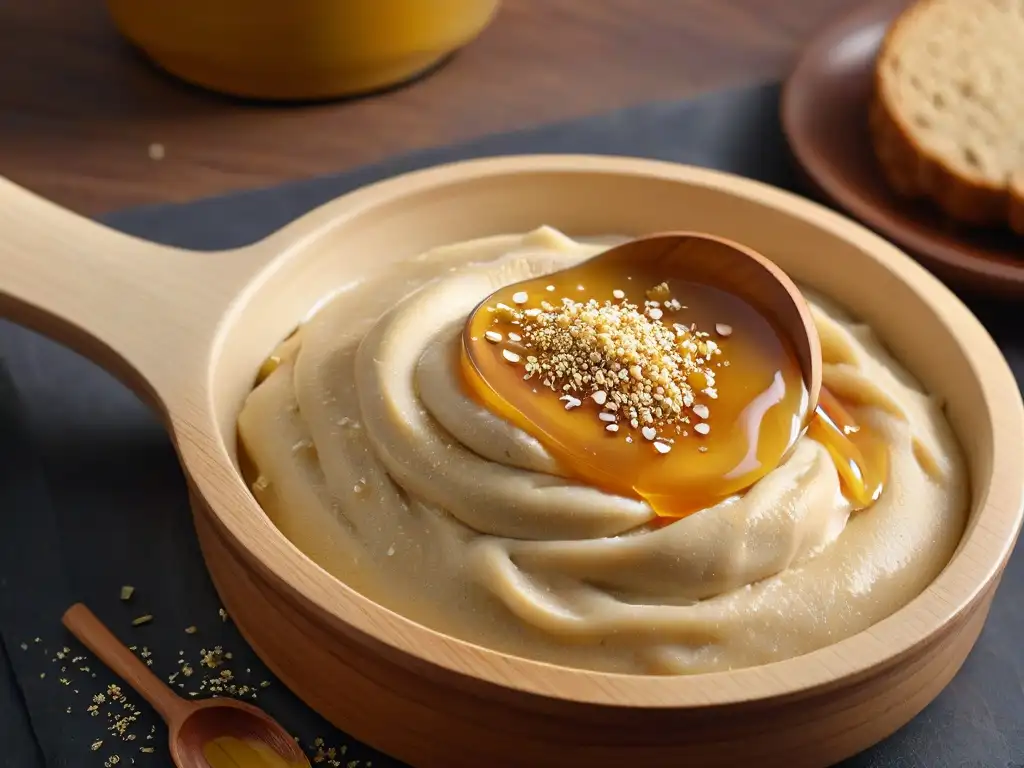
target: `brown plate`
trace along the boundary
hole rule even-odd
[[[963,228],[953,224],[928,203],[902,200],[888,188],[871,148],[867,126],[868,101],[872,90],[874,63],[888,25],[907,4],[906,0],[883,0],[865,6],[824,31],[806,50],[783,88],[782,123],[793,152],[814,185],[828,197],[874,229],[905,248],[942,278],[967,288],[1006,295],[1024,295],[1024,240],[1007,231]]]

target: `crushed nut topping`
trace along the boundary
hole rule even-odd
[[[565,297],[558,306],[542,299],[539,308],[522,309],[527,297],[524,291],[513,295],[514,307],[499,303],[491,310],[495,320],[518,326],[515,340],[528,353],[525,357],[506,348],[501,351],[506,362],[524,365],[524,380],[539,379],[543,386],[559,394],[567,411],[579,407],[586,397],[602,408],[599,416],[607,432],[616,433],[620,422],[639,430],[648,442],[667,435],[684,435],[683,425],[689,424],[691,414],[705,421],[710,413],[707,403],[697,402],[698,395],[713,401],[717,396],[713,359],[723,353],[708,333],[676,323],[662,322],[666,312],[683,308],[665,282],[648,289],[643,307],[629,302],[621,290],[612,291],[615,301],[576,301]],[[654,445],[661,456],[669,452],[671,440]],[[703,428],[694,430],[703,436],[709,429]],[[723,325],[716,328],[723,337]]]

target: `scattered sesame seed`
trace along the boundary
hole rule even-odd
[[[617,420],[615,414],[606,412],[602,412],[598,414],[598,418],[602,421],[607,422],[614,422]]]
[[[527,350],[523,379],[537,379],[545,387],[556,392],[571,411],[587,396],[608,411],[623,411],[623,420],[634,429],[646,428],[645,438],[652,441],[662,429],[672,428],[673,436],[679,433],[678,424],[688,422],[688,411],[694,407],[697,391],[715,399],[715,358],[722,350],[694,325],[662,325],[662,302],[675,302],[666,282],[647,291],[652,298],[641,307],[625,301],[617,304],[592,300],[581,302],[563,298],[558,306],[541,300],[539,312],[510,308],[500,304],[490,310],[501,320],[516,325],[516,336]],[[502,354],[508,362],[519,363],[523,356],[503,349]]]
[[[700,423],[694,425],[693,428],[696,432],[703,435],[707,435],[710,431],[710,425],[701,421]]]
[[[494,343],[499,343],[502,339],[502,335],[495,331],[489,330],[484,333],[484,338],[488,341]]]
[[[524,304],[528,301],[528,294],[524,291],[520,291],[513,294],[512,299],[514,303],[519,305]]]
[[[195,634],[197,631],[197,627],[193,625],[190,626],[185,628],[185,630],[184,630],[186,634]]]
[[[610,423],[605,428],[607,432],[615,433],[619,431],[619,425],[614,423]]]
[[[648,427],[646,426],[641,429],[641,432],[644,438],[650,441],[653,441],[657,435],[657,431],[652,427]]]
[[[657,452],[663,455],[668,453],[671,449],[671,446],[669,444],[661,442],[654,442],[654,447]]]
[[[705,404],[699,403],[694,405],[692,409],[695,415],[702,419],[707,419],[709,416],[709,409]]]
[[[554,292],[557,288],[553,285],[547,285],[545,289],[549,292]]]
[[[612,293],[614,299],[621,300],[625,298],[625,292],[619,289],[615,289]]]
[[[523,338],[518,334],[511,331],[508,335],[509,340],[516,343],[520,342]]]
[[[99,750],[102,746],[102,740],[97,740],[91,744],[91,751],[95,751]]]
[[[715,325],[716,332],[723,337],[728,337],[733,333],[733,329],[731,325],[721,323]]]

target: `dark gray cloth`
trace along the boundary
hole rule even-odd
[[[169,441],[154,417],[125,388],[78,356],[24,330],[0,322],[0,353],[11,374],[0,378],[0,635],[5,653],[0,658],[0,763],[15,768],[46,766],[101,766],[115,753],[124,765],[169,766],[163,727],[143,704],[132,743],[108,734],[106,716],[92,717],[87,711],[92,695],[116,680],[92,661],[51,660],[64,645],[79,651],[58,625],[61,614],[74,600],[85,600],[125,641],[149,649],[154,670],[166,677],[202,649],[219,644],[235,653],[231,668],[242,681],[272,679],[229,623],[218,617],[219,604],[203,567],[189,515],[185,485]],[[799,185],[778,126],[778,87],[770,85],[713,93],[688,102],[651,105],[412,154],[336,176],[181,205],[134,209],[106,219],[120,229],[158,241],[198,249],[217,249],[250,243],[317,205],[361,185],[408,170],[456,159],[496,154],[565,152],[636,155],[716,167],[793,189]],[[1015,606],[1024,593],[1024,557],[1016,556],[1008,568],[981,640],[956,679],[926,711],[890,739],[844,764],[847,768],[1024,766],[1024,614]],[[327,725],[276,682],[261,692],[259,702],[307,743],[322,736],[327,746],[348,745],[341,763],[382,768],[397,763],[358,745]],[[996,337],[1019,377],[1024,373],[1024,333],[1006,320],[1014,308],[984,300],[971,303]],[[122,584],[135,585],[136,593],[128,604],[118,600]],[[133,628],[132,619],[146,612],[155,616],[151,624]],[[153,755],[139,752],[140,745],[157,747]]]

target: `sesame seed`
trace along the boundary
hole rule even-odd
[[[625,292],[619,289],[615,289],[612,293],[614,299],[621,300],[625,298]]]
[[[553,285],[547,285],[545,289],[549,292],[554,292],[557,288]]]
[[[524,291],[520,291],[513,294],[512,299],[514,303],[519,305],[524,304],[528,301],[528,294]]]
[[[519,343],[523,338],[518,334],[511,331],[508,335],[508,339],[513,342]]]
[[[707,423],[701,422],[702,423],[695,424],[693,428],[696,432],[703,435],[707,435],[710,431],[710,427]]]
[[[619,303],[561,299],[558,307],[545,300],[529,310],[498,305],[488,309],[499,318],[516,326],[516,333],[507,335],[526,349],[523,380],[533,380],[559,395],[567,411],[577,407],[588,397],[606,411],[623,412],[623,420],[652,442],[662,429],[673,429],[672,434],[679,434],[678,424],[687,423],[698,392],[716,398],[714,368],[722,350],[694,325],[662,324],[663,306],[677,305],[666,282],[648,290],[648,301],[641,307],[624,300]],[[503,348],[502,354],[509,363],[520,363],[523,357]],[[601,422],[619,422],[619,418],[599,416]]]
[[[598,418],[602,421],[607,422],[615,422],[617,419],[613,413],[602,412],[598,414]]]
[[[661,442],[655,442],[654,447],[657,452],[662,455],[667,454],[671,450],[671,446],[669,444]]]
[[[703,404],[697,404],[692,407],[693,413],[702,419],[707,419],[709,416],[709,410],[707,406]]]
[[[605,428],[607,432],[615,433],[619,431],[619,425],[614,423],[610,423]]]
[[[721,323],[715,325],[716,332],[723,337],[728,337],[733,333],[733,329],[731,325]]]
[[[489,330],[484,333],[484,338],[488,341],[493,343],[497,343],[501,341],[503,337],[501,333]]]

